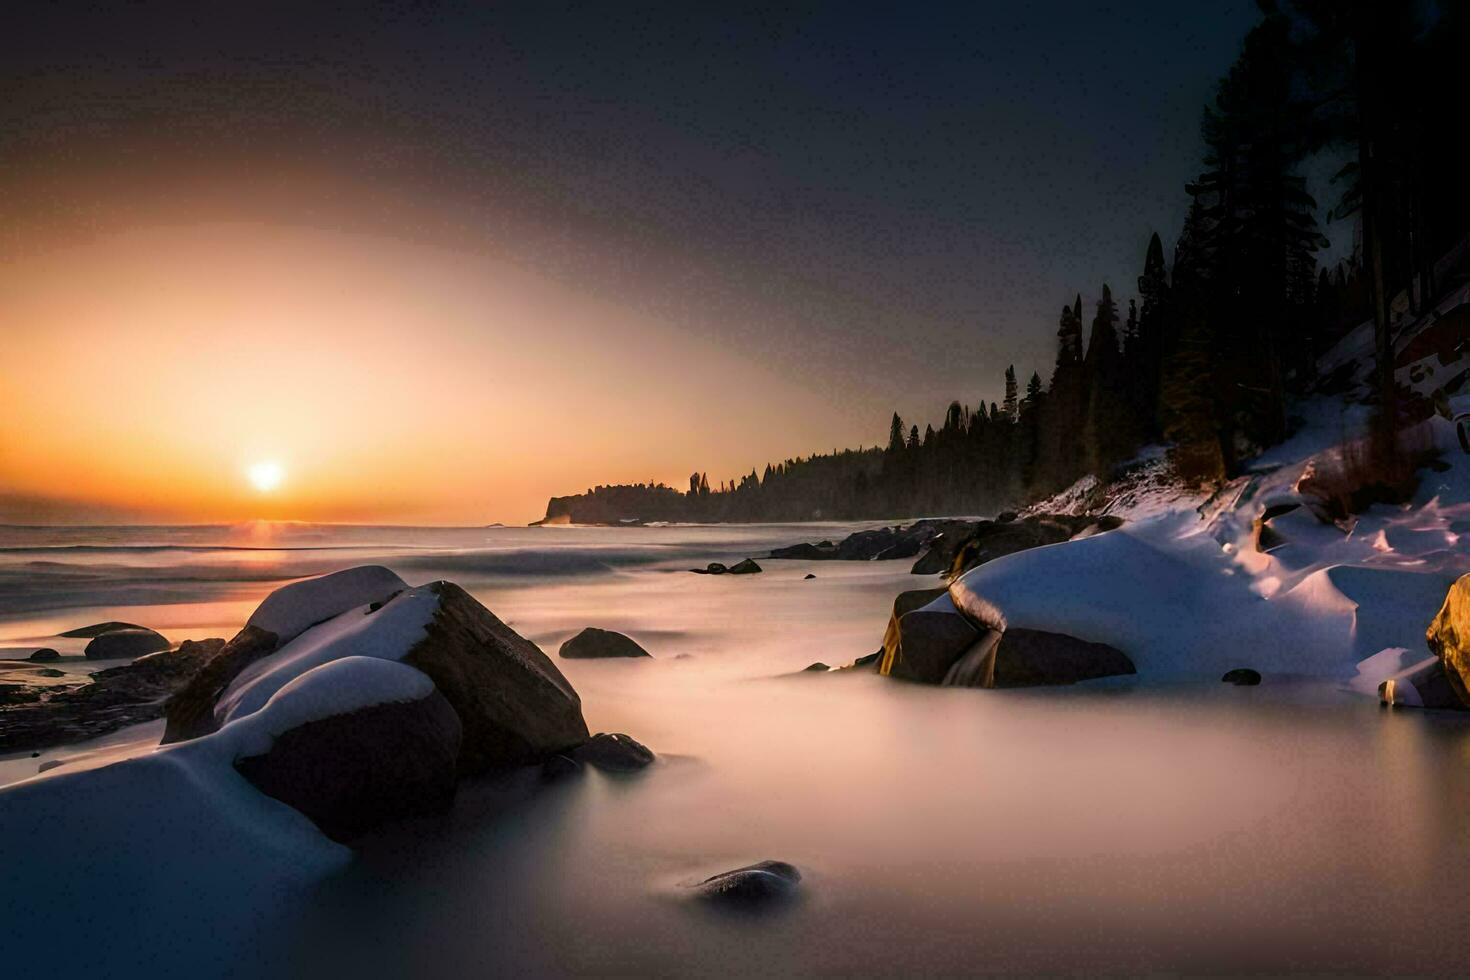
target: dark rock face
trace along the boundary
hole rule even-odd
[[[900,643],[900,621],[902,616],[927,604],[947,592],[943,587],[933,589],[911,590],[901,593],[895,598],[889,621],[885,629],[883,648],[880,652],[880,660],[886,662],[889,651],[896,651]]]
[[[1136,670],[1130,659],[1121,651],[1106,644],[1089,642],[1064,634],[1030,629],[1010,628],[1003,632],[995,649],[995,664],[992,681],[987,687],[1004,688],[1070,684],[1103,677],[1135,674]]]
[[[1452,585],[1440,610],[1425,632],[1429,650],[1443,666],[1446,678],[1461,705],[1470,706],[1470,575],[1464,575]]]
[[[559,650],[559,657],[571,659],[627,658],[646,658],[651,656],[644,648],[627,636],[617,632],[588,627],[562,644]]]
[[[645,746],[625,734],[613,733],[599,733],[570,753],[571,758],[578,763],[592,766],[605,771],[616,772],[631,772],[643,769],[655,761],[655,754]]]
[[[1225,673],[1221,678],[1221,682],[1241,686],[1252,686],[1259,685],[1261,681],[1261,673],[1249,668],[1236,668]]]
[[[811,580],[816,578],[815,574],[811,573],[807,573],[804,577],[804,580]]]
[[[462,589],[450,582],[437,582],[428,587],[439,596],[439,608],[428,625],[427,636],[411,649],[402,661],[428,675],[458,715],[464,728],[458,769],[464,774],[531,764],[589,741],[578,695],[549,658],[538,647],[518,634]]]
[[[885,651],[879,670],[882,675],[922,683],[941,684],[953,664],[982,637],[980,631],[958,612],[925,609],[907,612],[898,618],[896,631],[885,637]]]
[[[734,908],[754,909],[793,898],[797,892],[802,876],[797,868],[786,862],[767,860],[745,867],[715,875],[694,886],[696,895],[706,901]]]
[[[0,712],[0,751],[13,751],[66,744],[106,734],[133,724],[152,720],[164,714],[166,699],[186,684],[225,644],[220,638],[200,641],[186,641],[177,649],[140,658],[133,663],[94,672],[90,682],[78,686],[34,688],[37,696]]]
[[[135,624],[116,621],[109,621],[67,631],[56,635],[69,638],[94,638],[105,633],[121,630],[140,630],[146,628]]]
[[[89,659],[129,659],[169,649],[171,645],[167,639],[153,630],[142,628],[113,629],[100,634],[91,640],[85,649],[85,656]]]
[[[217,730],[218,724],[214,716],[214,706],[220,696],[241,671],[276,650],[278,646],[276,634],[256,627],[246,626],[228,643],[222,645],[168,701],[165,707],[166,726],[161,745],[199,737]]]
[[[857,658],[852,665],[854,667],[859,667],[876,666],[882,658],[884,651],[880,649],[872,654]]]
[[[801,673],[810,672],[828,672],[832,669],[827,664],[820,662],[814,662],[802,670]]]
[[[582,767],[576,760],[565,754],[556,754],[543,761],[541,769],[541,779],[548,781],[555,781],[579,773]]]
[[[32,662],[46,662],[55,661],[60,659],[60,655],[56,650],[49,648],[42,648],[33,652],[27,659]]]
[[[461,720],[441,693],[432,690],[428,696],[414,701],[380,704],[300,725],[277,736],[267,753],[235,760],[235,768],[260,791],[304,813],[332,840],[346,841],[385,821],[446,810],[454,798],[462,736]]]
[[[747,558],[729,568],[728,573],[734,575],[762,573],[763,569],[754,560]]]

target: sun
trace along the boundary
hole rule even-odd
[[[272,461],[260,461],[249,466],[246,473],[248,480],[257,491],[267,493],[276,489],[284,479],[284,470],[278,462]]]

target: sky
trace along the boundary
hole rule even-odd
[[[1059,307],[1079,291],[1089,304],[1106,281],[1126,301],[1154,230],[1171,246],[1188,202],[1182,186],[1200,170],[1199,113],[1256,16],[1251,1],[1186,4],[1140,2],[925,5],[468,4],[8,5],[0,12],[0,523],[225,522],[259,519],[448,524],[522,523],[542,516],[547,498],[604,483],[686,480],[697,469],[717,483],[779,459],[883,441],[894,410],[923,427],[951,401],[1000,400],[1005,366],[1049,376]],[[278,467],[273,487],[251,481],[265,463]]]

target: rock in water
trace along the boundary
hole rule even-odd
[[[1470,706],[1470,574],[1460,577],[1450,588],[1442,607],[1426,631],[1426,639],[1429,649],[1443,665],[1445,675],[1454,693],[1462,706]]]
[[[1106,644],[1090,642],[1064,634],[1030,629],[1008,628],[1001,635],[995,649],[995,666],[991,683],[983,686],[998,688],[1063,685],[1111,676],[1136,674],[1136,667],[1123,652]]]
[[[1466,706],[1455,689],[1449,670],[1442,661],[1436,658],[1427,658],[1383,681],[1378,688],[1379,697],[1384,705],[1441,709],[1464,710]]]
[[[625,734],[615,733],[599,733],[569,754],[578,763],[594,766],[605,771],[618,772],[630,772],[643,769],[655,761],[655,754],[645,746]]]
[[[697,894],[702,899],[724,906],[753,909],[794,897],[802,877],[800,871],[790,863],[767,860],[745,867],[715,875],[694,886]]]
[[[264,752],[235,759],[235,768],[260,791],[304,813],[330,838],[343,842],[388,820],[445,810],[454,798],[462,735],[461,720],[428,678],[407,665],[371,657],[346,657],[311,670],[283,688],[270,702],[271,743]],[[240,723],[250,725],[256,719],[248,717]]]
[[[427,673],[457,712],[465,728],[459,771],[466,774],[530,764],[587,742],[589,737],[577,693],[548,657],[534,644],[522,637],[457,585],[440,581],[426,587],[438,597],[438,606],[426,628],[427,636],[412,647],[402,661]]]
[[[171,645],[167,639],[153,630],[144,628],[129,628],[106,631],[91,640],[85,649],[85,656],[89,659],[130,659],[169,649]]]
[[[42,648],[33,652],[27,659],[32,662],[48,662],[55,661],[60,659],[60,654],[55,650],[51,648]]]
[[[690,569],[691,572],[698,574],[707,574],[716,575],[728,573],[729,569],[724,564],[717,562],[711,562],[703,569]]]
[[[981,632],[956,610],[944,590],[939,590],[940,595],[922,607],[898,614],[899,601],[895,601],[895,616],[884,639],[884,656],[879,667],[880,674],[894,678],[933,684],[941,684],[950,669],[981,637]],[[899,600],[914,593],[903,593]]]
[[[802,670],[801,673],[810,672],[830,672],[831,668],[827,664],[820,662],[814,662]]]
[[[275,652],[279,645],[275,633],[248,625],[203,664],[186,684],[168,699],[164,712],[166,723],[161,745],[200,737],[216,731],[219,726],[214,714],[215,705],[223,693],[242,671],[257,661]]]
[[[763,570],[753,559],[747,558],[728,569],[728,573],[733,575],[761,573]]]
[[[811,580],[816,578],[815,574],[811,573],[807,573],[804,577],[804,580]]]
[[[559,657],[571,659],[631,658],[647,658],[651,655],[632,639],[618,632],[588,627],[562,644],[559,650]]]
[[[1242,686],[1252,686],[1259,685],[1261,681],[1261,673],[1249,668],[1236,668],[1225,673],[1221,678],[1221,682]]]
[[[73,629],[56,635],[69,638],[94,638],[105,633],[120,630],[130,630],[145,629],[145,627],[129,623],[117,621],[106,622]]]

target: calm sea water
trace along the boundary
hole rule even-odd
[[[629,632],[655,654],[655,661],[563,662],[593,730],[630,732],[662,755],[653,769],[625,779],[595,774],[546,786],[527,776],[467,783],[450,815],[393,827],[364,841],[350,870],[270,909],[218,909],[219,931],[232,976],[447,976],[1056,973],[1457,971],[1463,956],[1457,920],[1470,870],[1470,729],[1461,718],[1387,711],[1325,683],[1270,677],[1260,688],[1149,685],[1147,678],[1067,690],[999,692],[918,688],[860,673],[792,674],[813,661],[840,664],[877,649],[893,594],[927,582],[907,573],[907,563],[765,563],[764,575],[737,578],[690,575],[683,569],[847,532],[832,526],[491,529],[260,527],[58,530],[0,529],[0,647],[20,648],[60,629],[110,617],[148,624],[176,639],[232,634],[263,594],[281,580],[368,561],[390,565],[412,583],[450,577],[548,651],[587,624]],[[683,884],[766,857],[793,862],[806,874],[803,900],[772,915],[732,917],[690,905]],[[198,951],[159,949],[153,967],[199,968]]]

